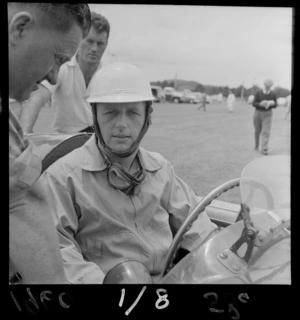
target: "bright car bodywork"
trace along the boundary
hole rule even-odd
[[[202,245],[186,256],[171,269],[164,268],[161,283],[178,284],[291,284],[290,215],[290,157],[286,155],[262,157],[249,163],[243,171],[239,180],[242,201],[241,212],[236,222],[222,230]],[[180,228],[175,236],[174,243],[178,234],[183,233]],[[203,198],[203,202],[211,200]],[[170,249],[172,255],[173,243]],[[196,218],[190,217],[193,222]],[[215,194],[219,193],[218,188]],[[194,215],[193,211],[190,216]],[[164,274],[167,269],[168,273]]]

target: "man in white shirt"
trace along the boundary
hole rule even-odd
[[[22,124],[25,132],[33,132],[33,127],[35,123],[42,106],[51,98],[51,104],[54,109],[54,120],[52,124],[54,131],[61,133],[93,132],[93,124],[92,113],[90,105],[86,100],[89,89],[89,84],[94,74],[101,66],[100,61],[104,53],[107,46],[110,30],[110,25],[106,18],[92,11],[92,23],[90,31],[87,37],[81,43],[77,52],[70,61],[61,66],[56,84],[51,84],[47,81],[42,82],[39,89],[32,93],[31,99],[27,103],[31,108],[24,107],[23,113],[21,117]]]
[[[285,115],[284,120],[287,120],[291,113],[291,94],[289,94],[286,98],[286,104],[287,110]]]
[[[230,89],[227,99],[227,104],[228,112],[232,113],[234,108],[235,96],[231,90]]]

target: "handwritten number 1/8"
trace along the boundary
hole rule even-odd
[[[133,309],[139,301],[143,294],[146,289],[146,286],[144,286],[139,294],[137,298],[130,308],[125,312],[125,315],[129,315],[129,314]]]
[[[155,304],[155,306],[157,309],[161,309],[166,308],[169,304],[169,300],[167,299],[168,295],[167,294],[161,295],[160,296],[160,292],[162,292],[166,293],[168,291],[165,289],[157,289],[157,294],[159,297]],[[164,304],[160,305],[161,301]]]
[[[122,307],[124,299],[125,294],[125,290],[124,287],[121,291],[122,293],[121,294],[121,298],[119,303],[119,307]]]
[[[146,286],[144,286],[139,294],[137,298],[131,306],[124,314],[128,316],[129,314],[134,308],[137,304],[141,298],[143,294],[146,289]],[[120,290],[122,291],[121,298],[119,303],[119,307],[121,307],[123,304],[124,299],[125,295],[125,289]]]
[[[166,298],[168,297],[167,290],[165,289],[157,289],[156,292],[158,296],[158,298],[155,304],[155,307],[158,309],[162,309],[166,308],[169,304],[169,300]],[[141,298],[143,294],[146,289],[146,286],[144,286],[136,299],[129,309],[125,312],[125,315],[129,315],[129,314],[134,308],[137,304]],[[125,290],[124,287],[121,291],[121,297],[119,303],[119,307],[122,307],[124,301],[125,295]],[[161,295],[160,293],[162,292],[166,294]]]

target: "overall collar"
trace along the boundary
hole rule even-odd
[[[265,87],[264,89],[263,87],[263,92],[264,94],[268,94],[272,91],[271,90],[270,88],[269,91],[266,91]]]
[[[81,149],[80,156],[79,154],[80,159],[79,166],[83,169],[89,171],[102,171],[107,169],[104,159],[97,148],[95,132],[88,141],[84,145]],[[139,147],[138,155],[146,171],[150,171],[150,172],[159,170],[162,166],[162,164],[143,149],[143,148]]]

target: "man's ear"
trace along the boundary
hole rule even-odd
[[[26,31],[32,24],[33,23],[33,19],[32,15],[28,12],[22,11],[24,12],[19,12],[13,16],[8,26],[8,30],[9,42],[12,45],[16,44],[21,38],[23,38]]]

